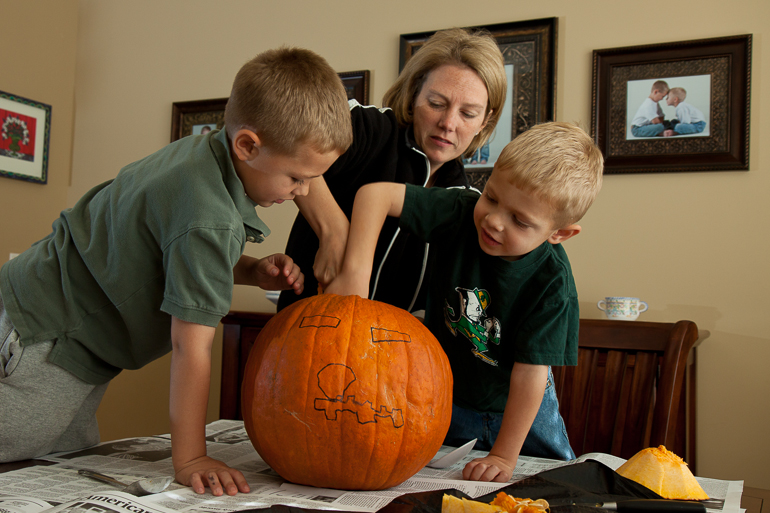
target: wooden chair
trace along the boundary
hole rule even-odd
[[[248,356],[253,344],[263,327],[275,315],[272,313],[232,312],[222,319],[223,329],[223,347],[222,370],[220,398],[220,419],[244,420],[241,413],[241,385]]]
[[[694,374],[685,381],[688,363],[695,361],[691,351],[699,336],[697,325],[690,321],[668,323],[580,319],[578,366],[574,367],[553,367],[555,383],[562,413],[573,449],[577,455],[593,452],[608,453],[627,459],[643,448],[663,445],[685,459],[694,472],[695,447],[694,412]],[[690,411],[686,411],[687,393],[690,400]],[[688,383],[691,389],[685,392]],[[694,367],[688,371],[694,373]]]
[[[580,319],[579,358],[577,367],[553,367],[560,407],[574,451],[578,455],[593,452],[611,453],[626,459],[645,447],[664,445],[687,461],[691,469],[695,472],[695,375],[693,347],[699,335],[696,324],[689,321],[666,323]],[[270,313],[232,312],[223,319],[223,353],[220,404],[220,418],[242,420],[240,400],[244,368],[253,343],[261,330],[274,314]]]

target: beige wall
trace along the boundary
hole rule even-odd
[[[399,33],[557,16],[559,20],[557,88],[557,118],[590,126],[591,51],[595,49],[750,33],[754,34],[752,93],[751,171],[624,176],[608,176],[599,199],[584,220],[584,233],[567,243],[582,301],[583,317],[600,317],[594,302],[606,295],[639,295],[651,305],[643,320],[666,321],[690,319],[712,334],[698,350],[698,475],[727,479],[745,479],[746,485],[770,488],[770,447],[766,435],[770,421],[770,375],[764,367],[770,356],[768,241],[770,218],[770,149],[762,143],[769,125],[767,74],[770,81],[770,54],[764,48],[764,36],[770,37],[770,5],[764,0],[704,0],[650,8],[650,3],[612,0],[543,0],[536,2],[491,0],[446,4],[400,0],[384,2],[294,0],[282,2],[176,0],[117,2],[81,0],[75,17],[71,3],[40,2],[63,14],[46,12],[46,19],[58,21],[59,33],[48,29],[42,37],[53,47],[60,44],[56,34],[77,32],[77,59],[74,65],[76,105],[72,183],[66,199],[44,198],[51,211],[73,204],[89,187],[114,176],[120,166],[156,150],[169,141],[171,102],[227,96],[234,71],[255,53],[284,43],[309,47],[324,55],[338,71],[372,70],[372,100],[377,103],[397,74]],[[140,371],[123,373],[110,387],[99,414],[104,438],[167,432],[168,359]],[[38,215],[36,204],[58,184],[42,186],[1,179],[0,206],[3,217],[1,243],[17,251],[48,231],[54,212]],[[10,63],[22,76],[7,80],[4,54],[0,88],[54,103],[54,120],[72,103],[59,87],[53,87],[48,70],[27,70],[21,59]],[[249,249],[251,255],[264,255],[281,250],[294,214],[293,204],[259,210],[274,233],[263,246]],[[237,290],[233,309],[272,311],[272,307],[258,291]],[[33,8],[0,0],[0,13],[14,12],[21,25],[40,23]],[[64,45],[54,50],[65,52],[65,58],[39,57],[66,77],[73,76],[72,52]],[[8,223],[8,201],[24,214],[19,228]],[[69,139],[68,126],[54,125],[53,145]],[[64,162],[51,178],[59,180],[69,170]]]
[[[76,48],[78,20],[76,0],[36,2],[21,2],[10,0],[0,0],[0,14],[2,38],[6,41],[0,54],[0,90],[52,106],[50,147],[47,185],[0,177],[0,264],[4,263],[11,253],[19,253],[50,232],[52,222],[66,205],[67,193],[70,183],[73,130]]]

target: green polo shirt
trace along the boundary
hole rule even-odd
[[[53,223],[53,232],[0,269],[0,289],[5,307],[25,346],[46,340],[56,340],[49,360],[91,384],[107,383],[123,369],[137,369],[171,351],[171,317],[215,327],[230,308],[233,286],[233,268],[242,254],[246,242],[261,242],[270,231],[255,213],[256,204],[248,198],[232,164],[225,130],[182,139],[122,169],[115,179],[94,187]]]

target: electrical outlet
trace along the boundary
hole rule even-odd
[[[18,256],[20,254],[16,253],[10,253],[9,258],[9,260],[11,260]]]

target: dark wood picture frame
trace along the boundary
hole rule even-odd
[[[668,43],[597,50],[593,53],[592,107],[591,130],[593,138],[605,156],[605,174],[735,170],[749,170],[751,53],[752,38],[751,34]],[[635,137],[631,132],[633,112],[650,92],[631,95],[632,89],[642,85],[648,85],[656,80],[665,80],[671,89],[686,81],[696,85],[695,95],[687,91],[687,103],[701,102],[706,130],[690,135]],[[665,97],[659,104],[670,110]]]
[[[16,95],[0,91],[0,176],[42,184],[47,184],[50,144],[51,120],[52,106]]]
[[[507,72],[510,73],[506,106],[491,141],[499,148],[535,124],[554,120],[556,105],[556,68],[558,19],[554,17],[523,21],[467,27],[471,30],[486,30],[496,39],[504,58]],[[409,59],[436,31],[400,35],[399,72]],[[494,150],[485,164],[466,164],[466,173],[474,186],[482,188],[492,168],[496,156]],[[510,127],[510,133],[499,132]]]
[[[173,102],[172,108],[171,143],[185,136],[200,132],[203,127],[214,128],[222,128],[224,124],[224,113],[228,98],[219,98],[215,99],[199,100],[180,102]],[[346,90],[349,99],[354,99],[363,105],[367,105],[369,100],[369,89],[370,73],[368,69],[359,71],[345,72],[338,73]]]
[[[216,99],[199,100],[180,102],[174,102],[172,105],[172,116],[171,139],[172,142],[186,136],[191,135],[195,132],[197,128],[205,126],[213,128],[222,128],[224,125],[224,114],[225,108],[228,98],[218,98]],[[199,128],[196,133],[200,133]]]
[[[352,99],[356,100],[360,105],[369,105],[370,71],[368,70],[359,70],[361,71],[342,72],[338,73],[343,83],[349,100]]]

